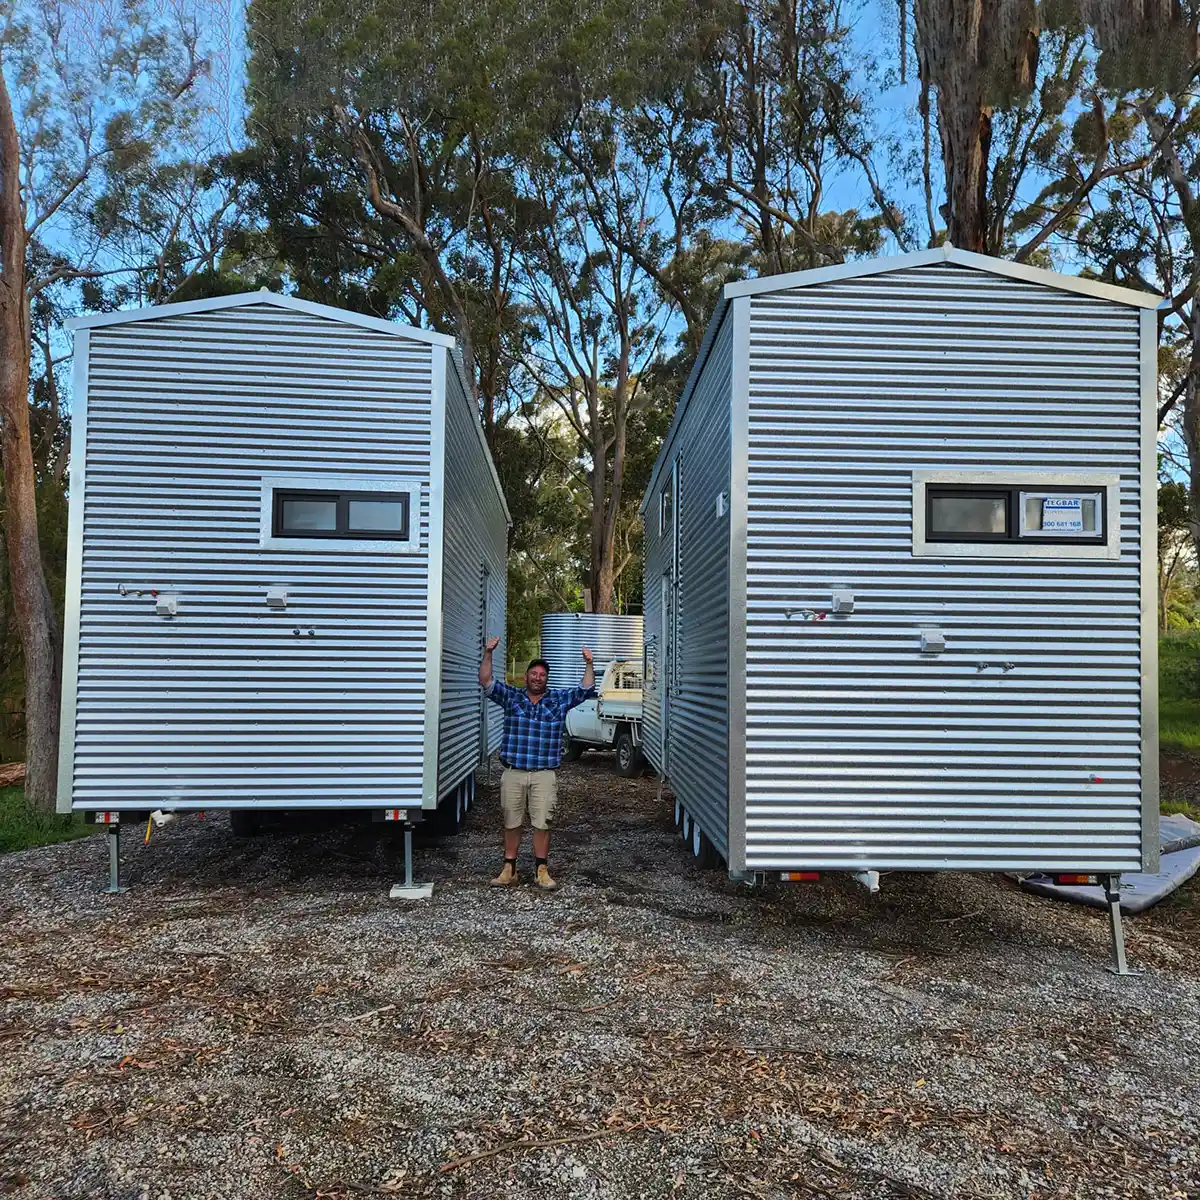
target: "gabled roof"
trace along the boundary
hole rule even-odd
[[[672,423],[654,466],[640,508],[645,513],[657,485],[683,414],[731,303],[734,299],[776,293],[832,282],[861,278],[945,263],[980,271],[989,274],[1143,309],[1157,309],[1164,303],[1162,296],[1047,270],[960,249],[946,243],[938,248],[735,282],[726,285],[709,322],[695,362],[679,398]]]
[[[64,322],[67,329],[90,329],[251,306],[268,305],[399,337],[452,348],[455,344],[455,339],[447,335],[394,322],[379,318],[272,292],[264,288],[258,291],[72,318]]]
[[[986,255],[958,249],[945,242],[941,247],[900,255],[851,262],[818,269],[783,274],[727,284],[723,292],[723,300],[794,289],[829,282],[876,275],[941,263],[949,263],[1000,276],[1141,308],[1158,308],[1163,301],[1161,296],[1075,276],[1071,276]]]

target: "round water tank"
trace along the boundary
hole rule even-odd
[[[582,648],[589,648],[593,653],[597,682],[608,664],[614,660],[633,659],[641,661],[643,653],[643,617],[638,616],[578,612],[545,614],[541,623],[541,655],[550,665],[549,686],[554,687],[571,686],[579,681],[583,672]]]

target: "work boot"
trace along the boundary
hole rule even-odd
[[[516,883],[518,879],[516,868],[516,859],[505,859],[501,873],[496,877],[491,880],[491,886],[496,887],[504,887],[512,885]]]
[[[535,880],[536,886],[541,889],[549,891],[557,889],[558,885],[549,872],[546,864],[543,862],[538,864]]]

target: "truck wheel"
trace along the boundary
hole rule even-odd
[[[229,809],[229,822],[231,833],[236,837],[242,838],[258,836],[262,831],[262,826],[256,814],[246,809]]]
[[[628,729],[622,729],[618,735],[615,744],[617,773],[625,777],[632,777],[641,773],[642,766],[642,756],[640,750],[634,745],[632,736]]]
[[[562,756],[564,761],[573,762],[579,760],[583,753],[585,748],[583,743],[572,738],[564,733],[563,752]]]

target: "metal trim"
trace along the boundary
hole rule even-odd
[[[71,330],[98,328],[140,321],[155,320],[264,304],[396,336],[447,347],[455,346],[455,339],[448,335],[387,320],[262,289],[258,291],[106,313],[93,314],[68,319],[63,326]]]
[[[59,748],[56,806],[57,813],[69,814],[72,810],[75,739],[77,711],[85,496],[87,428],[87,406],[90,333],[84,328],[74,333],[71,418],[72,428],[72,445],[69,467],[69,503],[63,639],[63,660],[61,682]]]
[[[788,273],[727,284],[722,293],[726,300],[812,286],[828,282],[862,278],[944,262],[987,273],[1145,309],[1155,309],[1163,302],[1162,296],[1060,273],[958,249],[946,242],[940,248],[841,264],[813,270]]]
[[[915,470],[912,474],[912,552],[914,557],[941,558],[1017,558],[1120,560],[1121,542],[1120,476],[1112,472],[1046,472],[1021,469],[1006,471],[982,470]],[[1104,489],[1108,527],[1106,543],[1100,544],[1061,544],[1031,543],[1018,540],[970,543],[927,541],[924,489],[927,484],[957,484],[991,486],[1023,486],[1027,481],[1030,486],[1055,486]]]
[[[436,349],[431,351],[432,367],[430,416],[430,468],[427,635],[424,767],[423,772],[422,809],[436,809],[438,801],[440,707],[442,686],[445,503],[447,371],[451,350],[446,348],[439,354]]]
[[[728,710],[728,869],[731,874],[746,870],[746,737],[747,575],[750,329],[750,298],[741,298],[732,303],[733,321],[731,380],[729,515],[729,583]]]
[[[1157,544],[1158,438],[1158,384],[1157,373],[1158,327],[1156,313],[1144,310],[1140,315],[1140,373],[1142,416],[1140,491],[1141,570],[1140,579],[1141,609],[1141,712],[1142,870],[1149,873],[1158,872],[1160,865],[1159,695],[1158,684]]]

